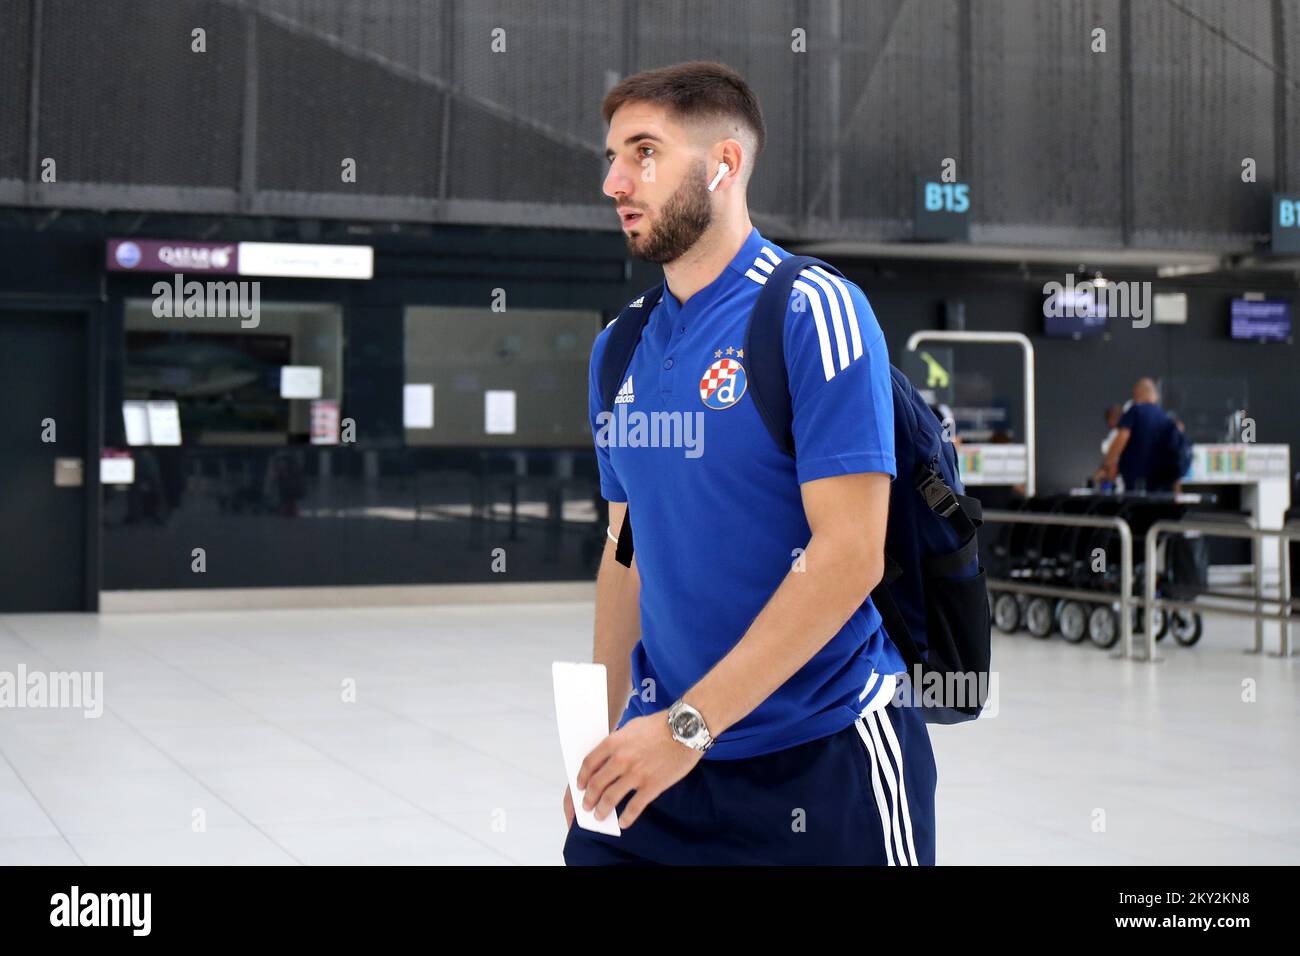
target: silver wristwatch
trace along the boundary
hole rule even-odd
[[[668,714],[669,726],[674,739],[693,749],[704,752],[713,746],[714,742],[699,711],[679,698],[669,709]]]

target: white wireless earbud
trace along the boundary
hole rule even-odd
[[[713,192],[723,176],[729,171],[729,166],[724,162],[719,164],[718,171],[713,180],[708,187],[708,191]]]

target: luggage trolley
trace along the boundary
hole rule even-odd
[[[996,577],[1055,587],[1071,587],[1077,574],[1076,540],[1081,529],[1056,525],[1007,523],[989,544],[991,570]],[[1048,638],[1057,626],[1064,602],[1058,599],[997,590],[991,588],[991,611],[994,622],[1004,632],[1013,632],[1023,626],[1036,637]],[[1024,500],[1016,510],[1061,515],[1086,512],[1089,506],[1086,500],[1070,495],[1048,495]]]
[[[1080,643],[1086,638],[1099,647],[1110,648],[1119,640],[1120,540],[1114,528],[1007,523],[988,546],[989,562],[997,577],[1060,588],[1097,592],[1097,597],[1052,598],[999,590],[994,580],[989,584],[992,622],[1005,633],[1013,633],[1023,626],[1035,637],[1048,638],[1055,629],[1070,643]],[[1121,518],[1131,527],[1134,539],[1143,536],[1156,521],[1181,518],[1188,508],[1169,495],[1068,494],[1028,498],[1015,510],[1039,513]],[[1180,644],[1191,645],[1200,637],[1200,614],[1180,611],[1177,619],[1158,610],[1157,630],[1160,637],[1172,632]],[[1136,566],[1133,577],[1135,596],[1141,598],[1142,565]],[[1135,605],[1133,627],[1139,631],[1144,625],[1143,608]],[[1169,585],[1167,574],[1160,577],[1162,593]]]

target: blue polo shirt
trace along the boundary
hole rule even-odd
[[[805,270],[797,281],[784,329],[797,459],[779,449],[766,429],[747,390],[745,338],[749,314],[773,265],[790,254],[753,231],[721,275],[681,304],[667,288],[649,318],[610,415],[603,415],[597,376],[609,331],[599,334],[592,351],[589,402],[603,497],[628,504],[633,523],[640,588],[641,635],[630,658],[634,692],[620,722],[669,707],[734,647],[783,581],[811,537],[799,489],[802,483],[855,472],[895,473],[892,390],[886,342],[866,297],[856,285],[820,270]],[[869,599],[807,664],[743,719],[721,734],[704,759],[735,759],[769,753],[835,733],[886,702],[881,699],[905,667]]]
[[[1145,402],[1134,402],[1122,416],[1116,427],[1130,430],[1130,436],[1120,456],[1118,464],[1127,491],[1172,491],[1173,484],[1166,475],[1170,470],[1169,431],[1177,427],[1172,418],[1157,405]]]

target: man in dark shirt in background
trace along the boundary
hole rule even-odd
[[[1122,475],[1126,491],[1170,492],[1176,490],[1178,469],[1169,432],[1179,427],[1173,418],[1158,406],[1159,396],[1154,380],[1143,377],[1134,386],[1132,404],[1119,419],[1115,438],[1107,450],[1105,461],[1094,477],[1098,481],[1114,481],[1116,474]]]

